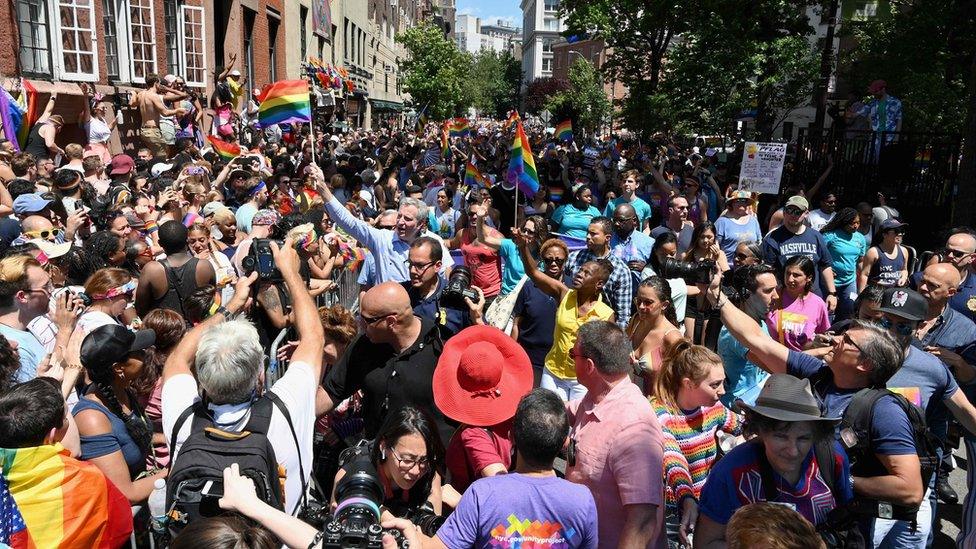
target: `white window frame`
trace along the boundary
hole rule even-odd
[[[128,56],[127,63],[127,70],[132,83],[145,84],[145,76],[136,76],[134,50],[135,42],[132,30],[132,21],[131,14],[133,6],[131,0],[127,0],[123,2],[125,7],[126,31]],[[138,0],[147,2],[149,7],[149,23],[151,40],[150,44],[151,60],[145,59],[140,61],[151,61],[151,67],[146,74],[150,74],[157,73],[158,67],[158,62],[156,48],[156,38],[155,34],[156,28],[154,0]]]
[[[199,6],[193,6],[181,5],[178,14],[179,45],[182,75],[188,87],[205,87],[207,74],[206,51],[206,21],[204,8]],[[199,12],[199,42],[200,46],[199,57],[202,61],[202,66],[192,68],[200,70],[203,77],[202,81],[196,81],[190,78],[191,58],[187,46],[188,33],[187,24],[194,24],[187,21],[187,12]]]
[[[95,31],[95,0],[56,0],[48,3],[48,28],[52,34],[48,42],[51,47],[52,67],[54,71],[54,76],[58,79],[76,80],[83,82],[98,82],[98,35]],[[87,30],[91,35],[91,49],[88,53],[92,56],[92,73],[70,71],[65,67],[64,56],[68,54],[75,55],[86,52],[80,49],[72,50],[66,50],[64,44],[64,34],[70,32],[83,32]],[[76,14],[74,18],[77,22],[77,11],[85,9],[84,3],[88,3],[88,28],[80,27],[61,27],[61,8],[73,8]],[[61,37],[60,41],[54,37]],[[80,45],[76,43],[76,48]],[[78,68],[81,68],[80,62]]]

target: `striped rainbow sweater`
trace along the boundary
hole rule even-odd
[[[738,417],[720,402],[708,408],[703,407],[689,414],[679,409],[667,406],[655,397],[651,397],[651,402],[663,431],[664,439],[664,473],[666,503],[669,510],[675,511],[682,498],[690,496],[697,500],[716,456],[716,443],[715,434],[717,430],[736,435],[741,434],[741,425]]]

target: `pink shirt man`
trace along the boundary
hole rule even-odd
[[[612,388],[599,404],[594,405],[589,394],[567,405],[572,427],[570,432],[571,438],[575,443],[575,464],[567,464],[566,479],[587,486],[594,497],[598,516],[599,546],[612,549],[617,547],[625,519],[624,505],[651,504],[657,506],[657,534],[647,547],[664,549],[667,545],[664,533],[663,436],[657,419],[649,402],[629,379],[624,379]]]

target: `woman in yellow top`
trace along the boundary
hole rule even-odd
[[[517,244],[522,258],[526,273],[541,291],[559,300],[554,331],[553,345],[545,360],[545,368],[542,374],[541,387],[554,391],[565,400],[574,400],[583,396],[587,390],[577,381],[574,361],[570,353],[575,344],[579,327],[592,320],[615,321],[615,311],[601,300],[602,290],[614,268],[609,261],[601,259],[584,263],[573,279],[573,288],[569,288],[560,280],[551,277],[538,269],[537,262],[531,255],[528,249],[529,238],[513,228],[513,238]]]

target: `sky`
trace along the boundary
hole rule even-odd
[[[520,0],[457,0],[456,5],[458,14],[464,13],[473,15],[478,17],[485,21],[493,22],[497,19],[501,18],[518,27],[521,27],[522,15],[520,7]]]

